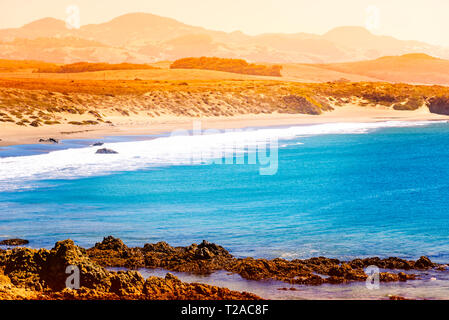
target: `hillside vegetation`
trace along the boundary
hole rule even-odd
[[[197,58],[191,57],[193,58],[185,58],[177,60],[171,64],[170,69],[197,69],[221,71],[243,74],[267,76],[276,76],[280,77],[282,66],[278,65],[274,65],[268,66],[264,65],[250,64],[242,59],[228,59],[213,57],[203,57]]]
[[[0,72],[14,72],[24,70],[35,70],[39,68],[48,68],[53,66],[56,64],[43,62],[42,61],[26,60],[14,60],[0,59]]]
[[[0,79],[0,127],[2,122],[26,126],[37,126],[67,123],[82,125],[91,125],[113,121],[116,116],[141,116],[151,118],[163,115],[192,117],[227,116],[250,114],[268,114],[275,113],[317,115],[348,104],[354,104],[364,107],[376,106],[380,105],[398,110],[414,110],[427,105],[432,112],[449,114],[449,88],[438,86],[417,86],[402,84],[359,82],[302,83],[261,80],[156,81],[109,80],[105,81],[91,80],[11,79]],[[73,121],[74,114],[79,120]]]
[[[63,65],[49,64],[40,67],[33,72],[40,73],[71,73],[92,72],[96,71],[117,70],[135,70],[154,69],[158,69],[154,67],[144,64],[140,64],[122,63],[118,64],[100,63],[96,63],[81,62],[77,63]]]

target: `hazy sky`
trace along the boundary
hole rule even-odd
[[[80,25],[104,22],[123,14],[133,12],[146,12],[173,18],[185,23],[216,30],[231,31],[240,30],[248,34],[256,34],[270,32],[282,32],[287,33],[306,32],[322,34],[335,27],[352,25],[367,26],[376,34],[391,35],[404,40],[420,40],[449,47],[449,0],[278,0],[0,0],[0,28],[17,27],[42,17],[50,17],[65,19],[67,15],[66,10],[69,5],[77,5],[80,10]]]

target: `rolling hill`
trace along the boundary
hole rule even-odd
[[[205,70],[200,66],[189,66],[170,69],[174,62],[164,61],[147,65],[120,64],[116,65],[94,64],[87,64],[90,68],[76,68],[69,73],[54,73],[54,69],[72,68],[81,64],[69,65],[63,65],[38,61],[0,60],[0,78],[34,78],[88,80],[133,80],[137,79],[146,80],[178,81],[195,80],[254,80],[258,79],[303,82],[327,82],[332,81],[349,82],[356,82],[363,81],[420,84],[449,85],[449,61],[424,54],[408,54],[400,56],[388,56],[370,60],[347,63],[321,64],[306,64],[290,63],[282,64],[281,76],[270,76],[243,74],[213,70]],[[269,64],[264,64],[257,67],[272,66]]]
[[[374,60],[346,63],[314,65],[317,67],[338,72],[353,74],[359,76],[363,76],[391,82],[397,82],[421,84],[438,84],[449,85],[449,60],[440,59],[424,54],[408,54],[400,56],[388,56],[379,58]]]

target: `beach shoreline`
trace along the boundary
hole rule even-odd
[[[281,114],[277,113],[267,114],[252,114],[227,117],[222,116],[212,117],[163,116],[151,118],[145,115],[127,116],[113,118],[113,124],[87,125],[82,126],[66,124],[37,127],[24,127],[13,124],[2,124],[0,132],[0,147],[8,146],[40,143],[39,140],[52,138],[60,140],[69,139],[99,139],[109,136],[122,136],[166,134],[178,130],[192,130],[195,122],[202,130],[213,129],[223,130],[228,129],[240,129],[254,127],[267,127],[320,124],[331,123],[368,123],[386,121],[449,121],[449,116],[435,114],[429,112],[428,108],[424,107],[414,111],[400,111],[384,107],[363,107],[355,105],[347,105],[321,115],[291,114]]]

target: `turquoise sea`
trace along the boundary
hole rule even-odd
[[[205,239],[222,245],[234,255],[272,258],[279,257],[287,259],[323,256],[345,259],[373,256],[416,259],[425,254],[436,262],[449,264],[449,124],[445,122],[381,122],[374,124],[337,124],[268,128],[253,128],[252,132],[218,133],[200,137],[188,135],[177,137],[168,136],[110,137],[102,140],[106,147],[119,151],[119,155],[97,155],[90,145],[98,140],[67,140],[58,145],[31,145],[0,148],[0,238],[20,237],[30,240],[30,247],[52,247],[56,241],[68,238],[74,239],[81,246],[90,247],[107,235],[118,237],[131,246],[160,241],[183,246]],[[186,144],[197,150],[207,145],[212,149],[231,137],[240,141],[250,137],[278,138],[277,170],[274,175],[260,175],[261,164],[212,164],[188,159]],[[248,152],[239,149],[233,160],[249,158]]]

